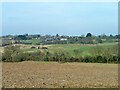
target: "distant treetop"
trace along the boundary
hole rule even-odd
[[[87,33],[86,37],[92,37],[92,34],[91,33]]]

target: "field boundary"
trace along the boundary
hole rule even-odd
[[[119,88],[2,88],[2,90],[119,90]]]

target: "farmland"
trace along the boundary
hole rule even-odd
[[[118,86],[118,65],[116,64],[99,64],[95,63],[93,64],[87,63],[89,64],[83,63],[64,63],[62,64],[54,62],[53,63],[39,62],[21,62],[19,63],[3,63],[3,87],[8,88],[117,88]]]
[[[112,64],[98,63],[94,63],[74,62],[64,62],[66,63],[51,61],[46,61],[32,60],[34,61],[30,61],[16,62],[18,63],[12,62],[14,63],[8,62],[3,62],[2,68],[3,68],[2,72],[3,70],[2,77],[3,81],[2,83],[4,88],[117,88],[118,86],[118,64]],[[24,53],[29,53],[41,51],[42,52],[50,51],[52,53],[58,51],[60,51],[69,52],[71,56],[76,56],[74,52],[75,49],[82,51],[78,56],[84,56],[88,55],[92,56],[93,54],[92,49],[97,46],[101,46],[104,48],[110,48],[118,44],[116,43],[105,43],[101,44],[97,44],[99,45],[93,44],[65,44],[45,45],[32,45],[17,44]],[[49,48],[47,50],[42,49],[32,48],[30,47],[45,47]]]
[[[2,59],[5,62],[13,62],[30,61],[46,61],[67,62],[84,62],[89,63],[87,62],[98,63],[118,63],[118,55],[117,42],[113,42],[115,43],[111,43],[93,44],[59,44],[41,45],[34,45],[16,44],[8,46],[5,46],[4,49]]]
[[[33,44],[42,42],[42,40],[27,40],[23,42],[28,43],[32,43]]]
[[[74,51],[76,49],[81,51],[81,53],[79,53],[79,56],[91,55],[89,56],[93,55],[91,52],[94,47],[97,46],[101,46],[105,48],[108,48],[118,44],[119,43],[105,43],[101,44],[60,44],[46,45],[32,45],[32,46],[30,45],[22,45],[21,50],[25,51],[26,52],[33,52],[41,50],[39,51],[46,51],[44,50],[35,48],[33,49],[29,48],[33,46],[34,46],[35,47],[48,47],[48,49],[46,49],[52,53],[56,51],[63,51],[68,52],[71,54],[69,55],[75,56]],[[25,48],[22,47],[26,46],[25,47]]]
[[[4,2],[0,4],[2,8],[1,29],[2,31],[0,37],[0,52],[1,60],[0,58],[1,67],[0,74],[2,72],[0,80],[2,80],[0,87],[4,89],[19,89],[23,90],[24,89],[29,90],[30,88],[34,90],[35,88],[39,90],[39,88],[44,90],[48,89],[53,90],[65,88],[74,88],[72,89],[79,88],[89,89],[95,88],[99,89],[100,88],[113,88],[118,89],[119,85],[118,65],[120,64],[120,57],[119,52],[120,48],[118,47],[120,35],[118,32],[117,15],[118,17],[118,2],[111,0],[106,0],[105,2],[101,1],[95,2],[98,0],[75,0],[77,1],[71,0],[62,1],[60,0],[36,0],[34,3],[28,0],[24,2],[17,0],[17,2]]]
[[[102,51],[104,55],[104,50],[110,50],[106,52],[108,52],[112,55],[114,50],[116,55],[117,55],[117,42],[114,42],[110,43],[90,44],[59,44],[41,45],[37,45],[31,44],[33,45],[19,44],[14,44],[9,46],[1,47],[7,49],[5,57],[10,57],[12,61],[7,61],[3,62],[2,69],[2,84],[4,88],[117,88],[118,86],[118,65],[113,63],[111,62],[113,61],[101,62],[96,60],[96,61],[93,62],[91,56],[92,57],[95,57],[96,53],[96,52],[92,51],[97,47],[96,51]],[[89,59],[90,61],[85,61],[84,57],[86,58],[86,56],[90,56],[87,60]],[[64,53],[69,53],[69,55],[66,54],[66,56],[62,58],[61,58]],[[48,49],[42,49],[42,47],[46,47]],[[61,62],[66,58],[67,58],[65,62]],[[77,50],[80,52],[75,53],[75,50]],[[108,54],[109,57],[111,58],[112,57]],[[55,56],[55,60],[53,60],[54,58]],[[60,63],[58,59],[60,59]],[[78,61],[74,60],[78,59]],[[89,63],[91,62],[91,60],[93,63]],[[12,52],[9,51],[11,50]]]

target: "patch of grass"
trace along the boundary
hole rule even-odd
[[[78,54],[80,55],[78,56],[89,55],[90,55],[89,51],[92,49],[93,45],[89,45],[75,44],[55,44],[57,45],[53,45],[49,47],[49,50],[50,52],[61,51],[69,52],[70,55],[75,56],[74,51],[76,49],[82,52]]]
[[[69,52],[69,53],[71,56],[75,56],[74,50],[76,49],[80,51],[81,52],[77,55],[82,56],[88,55],[90,56],[94,55],[91,53],[91,50],[97,45],[93,44],[56,44],[49,47],[49,49],[50,52],[60,51]],[[118,44],[115,42],[111,43],[107,43],[97,44],[104,47],[105,48],[113,47],[111,46]]]
[[[35,44],[37,43],[41,43],[43,41],[41,40],[26,40],[23,42]]]
[[[97,45],[94,44],[54,44],[52,45],[48,45],[48,49],[46,50],[34,48],[34,49],[29,48],[32,47],[28,45],[28,46],[22,49],[23,50],[27,52],[27,51],[34,52],[38,50],[42,51],[43,52],[48,51],[52,54],[55,52],[67,52],[72,56],[76,56],[74,52],[75,48],[76,49],[80,51],[78,55],[78,56],[82,56],[83,57],[87,55],[92,56],[93,54],[92,55],[91,50]],[[111,43],[105,43],[97,44],[100,46],[105,47],[103,48],[108,48],[113,46],[117,44],[118,43],[115,42]]]
[[[97,45],[104,46],[106,47],[107,45],[107,47],[112,46],[118,44],[118,42],[113,42],[109,43],[102,43]]]
[[[28,48],[23,50],[26,51],[34,51],[38,49],[34,48],[36,49],[32,48],[34,49]]]

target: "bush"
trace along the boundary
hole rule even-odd
[[[83,52],[75,49],[74,52],[74,53],[78,54],[75,57],[71,57],[69,53],[70,52],[61,51],[63,50],[59,51],[54,51],[56,52],[52,53],[47,50],[45,51],[47,52],[43,52],[39,51],[30,53],[25,53],[21,51],[19,46],[8,46],[10,47],[5,47],[4,52],[2,55],[2,61],[5,62],[14,62],[29,61],[49,61],[64,62],[83,62],[90,63],[88,62],[93,63],[118,63],[119,61],[118,56],[111,52],[112,53],[108,53],[110,52],[108,49],[100,50],[104,48],[99,47],[95,47],[95,49],[94,49],[96,53],[97,54],[93,56],[89,56],[79,57],[78,55],[79,52]],[[103,54],[103,53],[101,54],[100,52],[103,51],[108,51],[108,52]],[[116,50],[115,51],[116,53]]]

